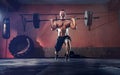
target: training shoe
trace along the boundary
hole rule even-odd
[[[55,60],[59,59],[58,58],[58,55],[55,55]]]
[[[69,61],[69,55],[67,53],[65,56],[65,60],[68,61]]]

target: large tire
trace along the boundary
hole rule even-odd
[[[13,37],[13,41],[12,39],[9,45],[9,50],[14,57],[17,58],[28,58],[32,56],[32,53],[34,49],[34,44],[32,40],[32,39],[27,36],[23,35],[19,35],[21,36],[18,36],[14,38]]]

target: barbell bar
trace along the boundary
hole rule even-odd
[[[75,20],[86,19],[88,18],[75,18]],[[33,22],[33,20],[26,20],[26,22]],[[38,20],[41,21],[51,21],[46,19],[45,19],[43,20]],[[99,17],[93,17],[93,19],[99,19]],[[68,19],[64,19],[67,20],[71,20],[71,18],[66,18]],[[62,20],[60,19],[52,19],[55,20]]]

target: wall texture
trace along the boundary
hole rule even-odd
[[[120,47],[120,34],[119,36],[120,30],[120,25],[118,25],[118,13],[114,11],[108,11],[107,6],[105,5],[24,5],[18,10],[20,11],[13,12],[9,12],[9,16],[11,20],[11,35],[10,40],[9,38],[6,46],[6,41],[6,40],[2,38],[1,31],[0,32],[0,42],[1,40],[0,47],[0,58],[13,58],[13,57],[10,53],[8,48],[5,47],[7,46],[8,47],[11,40],[15,37],[19,35],[26,35],[30,37],[34,41],[35,47],[38,47],[38,49],[41,45],[43,48],[44,56],[47,57],[53,57],[54,48],[55,42],[56,44],[57,32],[55,31],[51,31],[50,28],[50,22],[41,22],[39,30],[34,28],[32,23],[27,23],[26,26],[26,30],[24,33],[23,28],[22,20],[20,14],[24,14],[43,13],[50,14],[55,13],[59,13],[59,10],[64,9],[65,9],[67,13],[78,12],[83,12],[83,14],[85,10],[89,10],[94,12],[94,16],[100,16],[100,19],[95,19],[93,20],[93,24],[91,28],[91,31],[88,31],[86,26],[84,24],[84,20],[77,20],[77,30],[71,30],[70,28],[70,35],[72,39],[72,47],[76,53],[83,55],[81,56],[90,57],[101,57],[101,56],[102,54],[106,54],[108,53],[104,51],[108,48],[112,48],[112,50],[116,50],[117,47],[118,52],[120,52],[118,48]],[[43,16],[41,15],[40,19],[46,19],[55,18],[55,16]],[[67,16],[68,18],[73,17],[84,17],[84,15],[70,15],[72,16]],[[27,20],[31,20],[32,18],[32,16],[26,16]],[[64,55],[64,51],[60,53],[62,54],[60,55]],[[97,53],[94,55],[91,53],[93,52]],[[94,50],[97,50],[101,52],[97,52]],[[60,17],[58,16],[57,16],[58,18]],[[114,53],[113,55],[115,55]],[[64,49],[64,46],[63,47]],[[93,48],[95,49],[92,49]]]

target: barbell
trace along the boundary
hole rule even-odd
[[[40,27],[40,23],[43,21],[51,21],[48,19],[41,19],[40,16],[54,15],[55,16],[60,15],[58,14],[43,14],[35,13],[33,14],[20,14],[22,18],[22,22],[24,29],[25,32],[26,28],[26,23],[29,22],[33,22],[34,29],[35,28],[39,28]],[[88,28],[89,31],[93,21],[93,19],[99,19],[99,17],[93,17],[93,12],[91,11],[86,10],[84,13],[67,13],[67,15],[84,15],[84,18],[74,18],[77,20],[82,20],[80,19],[84,20],[85,27],[86,25]],[[32,16],[32,20],[28,20],[24,17],[27,16]],[[56,18],[55,18],[54,20],[60,20]],[[70,20],[70,18],[67,18],[67,20]]]

